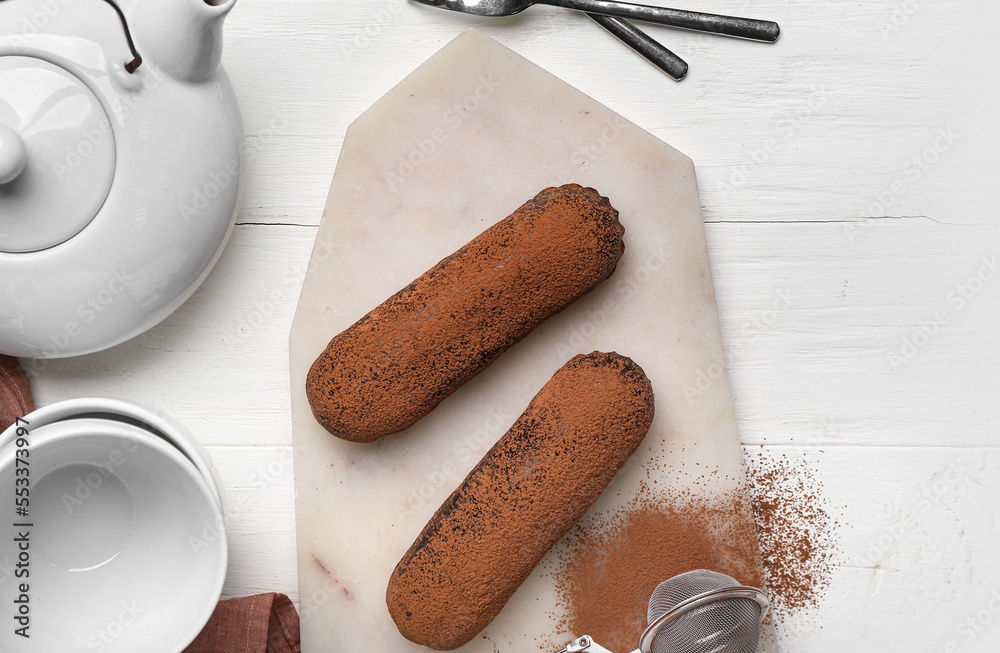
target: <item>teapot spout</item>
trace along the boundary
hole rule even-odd
[[[133,21],[136,27],[138,45],[152,65],[175,79],[196,83],[205,81],[218,69],[222,54],[222,26],[226,17],[235,4],[237,0],[140,0],[135,10]]]

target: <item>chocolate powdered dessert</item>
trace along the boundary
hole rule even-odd
[[[653,419],[654,403],[651,385],[642,369],[630,359],[614,353],[596,352],[570,360],[543,386],[520,417],[434,515],[392,573],[386,596],[389,611],[403,637],[436,650],[452,650],[469,642],[491,622],[540,561],[594,503],[645,437]]]
[[[544,321],[611,276],[624,252],[624,228],[609,201],[593,189],[570,185],[545,190],[421,276],[336,337],[312,365],[306,383],[307,397],[316,420],[335,436],[354,442],[370,442],[408,428]]]

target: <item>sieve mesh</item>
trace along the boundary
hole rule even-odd
[[[685,612],[663,626],[652,641],[651,653],[756,653],[759,643],[761,606],[750,598],[729,597],[720,599]],[[724,574],[698,569],[662,582],[655,590],[650,598],[647,620],[651,623],[673,609],[682,602],[705,593],[740,586],[736,580]]]

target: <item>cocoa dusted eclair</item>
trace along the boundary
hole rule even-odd
[[[593,189],[570,185],[547,189],[445,259],[334,338],[310,368],[306,384],[307,397],[316,420],[335,436],[354,442],[373,442],[384,436],[404,430],[432,411],[438,404],[541,323],[611,276],[624,251],[624,229],[608,199]]]
[[[549,550],[590,508],[647,434],[654,415],[654,398],[651,385],[642,369],[630,359],[614,353],[596,352],[570,360],[544,385],[507,433],[496,443],[434,515],[395,568],[387,587],[387,607],[401,634],[413,642],[438,650],[452,650],[470,641],[492,621]]]

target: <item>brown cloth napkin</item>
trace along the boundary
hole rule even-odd
[[[206,626],[184,653],[301,653],[298,615],[290,599],[285,594],[269,593],[260,595],[228,600],[220,602]],[[0,355],[0,431],[4,430],[18,418],[32,412],[35,408],[27,376],[16,358]]]
[[[18,360],[12,357],[0,355],[0,431],[4,430],[16,421],[17,417],[23,417],[35,409],[28,379]]]
[[[200,634],[184,653],[301,653],[298,616],[289,598],[283,594],[270,593],[243,598],[233,599],[220,602],[208,623]]]

